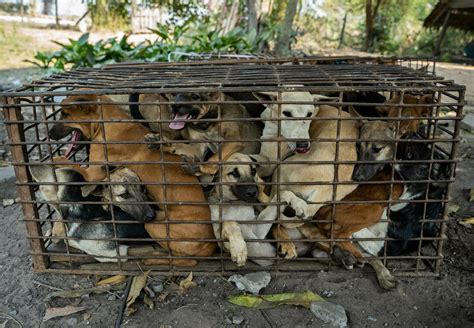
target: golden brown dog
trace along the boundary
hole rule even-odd
[[[147,192],[158,204],[160,211],[156,221],[144,225],[147,231],[163,248],[171,250],[172,255],[199,256],[211,256],[214,252],[217,245],[213,242],[199,242],[193,240],[202,239],[214,239],[213,231],[210,221],[209,205],[199,205],[206,200],[196,177],[186,174],[180,167],[180,158],[166,153],[162,157],[161,152],[148,149],[147,145],[141,143],[148,130],[139,123],[121,122],[113,122],[103,123],[104,132],[101,128],[101,123],[95,122],[89,123],[79,122],[83,120],[113,120],[128,119],[127,115],[107,97],[94,95],[78,95],[69,97],[62,102],[62,118],[74,122],[70,123],[59,122],[54,125],[50,131],[51,138],[58,140],[72,133],[75,135],[74,140],[88,140],[98,142],[113,142],[106,145],[108,161],[119,162],[136,162],[136,164],[122,165],[136,172],[143,184],[160,182],[165,183],[171,183],[165,187],[161,185],[146,185]],[[105,164],[104,145],[100,144],[90,144],[89,157],[90,162],[97,162]],[[106,177],[99,165],[90,165],[85,175],[86,181],[100,181]],[[195,265],[198,261],[190,259],[172,261],[178,265]],[[169,263],[168,259],[149,259],[144,264],[158,264]],[[209,221],[209,223],[194,223],[172,224],[173,221]],[[168,161],[177,163],[163,165],[159,163],[162,159]],[[187,241],[166,241],[167,238],[178,239],[187,239]],[[112,144],[127,140],[132,144]],[[153,161],[157,164],[140,164],[145,161]],[[81,104],[80,102],[101,102],[100,106],[96,103]],[[188,185],[173,185],[173,183],[192,183]],[[191,203],[196,204],[177,205],[176,202]],[[171,224],[157,223],[165,219]],[[173,204],[162,205],[165,201]]]

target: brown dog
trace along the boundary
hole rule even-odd
[[[112,120],[129,119],[127,115],[107,97],[94,95],[78,95],[66,98],[62,103],[62,118],[71,121],[79,121],[70,123],[57,122],[51,129],[50,134],[51,138],[58,140],[74,132],[74,140],[89,140],[95,142],[113,142],[106,145],[108,161],[119,162],[136,162],[137,164],[122,165],[132,170],[138,175],[143,184],[160,182],[165,183],[171,183],[165,187],[161,185],[146,185],[149,195],[157,202],[160,210],[156,221],[144,225],[151,238],[156,238],[159,244],[176,256],[211,256],[214,252],[217,244],[213,242],[201,242],[193,240],[214,238],[210,217],[209,205],[199,205],[206,200],[196,177],[184,173],[180,167],[180,158],[166,153],[162,157],[161,152],[148,149],[147,145],[141,143],[148,130],[139,123],[121,122],[103,122],[104,132],[101,128],[101,123],[95,122],[79,122],[83,120]],[[100,144],[90,144],[89,158],[90,162],[101,162],[105,164],[104,145]],[[91,165],[87,170],[85,177],[87,181],[101,181],[106,177],[99,165]],[[196,265],[197,261],[192,259],[174,260],[174,264],[187,266]],[[169,259],[148,259],[145,264],[162,264],[169,263]],[[173,221],[184,221],[209,221],[209,223],[194,223],[172,224]],[[161,160],[176,162],[176,164],[159,164]],[[137,142],[130,144],[112,144],[121,141]],[[156,223],[165,219],[169,220],[171,224]],[[180,241],[167,241],[166,238],[174,239],[187,239]],[[79,102],[100,102],[101,106],[95,103],[83,104]],[[157,162],[153,164],[139,164],[145,161]],[[173,185],[173,183],[188,183],[188,185]],[[176,205],[181,202],[195,204],[183,205]],[[165,201],[173,204],[162,205]]]
[[[186,163],[199,162],[206,160],[206,155],[212,154],[207,160],[210,164],[196,165],[189,164],[183,166],[189,172],[198,176],[203,175],[214,175],[219,167],[210,163],[219,161],[220,156],[224,162],[231,154],[238,152],[246,154],[254,154],[259,152],[261,144],[257,141],[244,142],[240,140],[260,139],[262,128],[254,121],[240,122],[236,119],[247,119],[252,118],[242,105],[229,103],[221,104],[217,103],[211,104],[205,102],[228,101],[235,101],[230,97],[219,92],[205,93],[184,93],[172,95],[166,95],[170,101],[181,102],[188,102],[181,104],[174,104],[170,106],[172,119],[168,127],[175,131],[179,131],[184,140],[203,141],[191,143],[172,143],[162,146],[164,150],[173,154],[183,156]],[[147,142],[167,141],[166,135],[150,134],[145,138]],[[211,121],[220,118],[224,121],[220,122]],[[221,146],[219,140],[223,141]]]

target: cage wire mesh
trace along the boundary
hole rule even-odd
[[[434,74],[434,63],[426,59],[401,58],[309,57],[282,59],[224,59],[178,63],[130,63],[109,65],[102,68],[83,68],[49,76],[2,94],[4,113],[34,269],[39,272],[133,274],[149,269],[161,274],[179,274],[190,269],[199,274],[224,274],[236,271],[271,270],[275,272],[333,270],[358,258],[365,260],[379,259],[389,269],[401,275],[436,275],[441,265],[447,203],[455,176],[456,155],[465,88]]]

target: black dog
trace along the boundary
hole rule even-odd
[[[435,220],[439,218],[443,208],[443,202],[430,202],[426,203],[426,211],[424,216],[424,211],[425,203],[421,202],[415,202],[411,203],[401,203],[391,207],[390,216],[390,221],[387,236],[396,240],[387,241],[387,255],[391,256],[395,256],[407,254],[418,249],[419,241],[411,239],[421,237],[421,231],[423,231],[422,237],[435,237],[438,233],[435,222],[425,222],[422,224],[421,220]],[[409,181],[418,180],[426,180],[430,177],[429,172],[429,163],[411,163],[407,162],[394,166],[397,172],[405,182],[405,199],[421,200],[425,200],[428,193],[428,200],[442,200],[445,196],[447,186],[443,183],[415,183]],[[413,142],[399,142],[397,149],[397,158],[409,161],[422,160],[430,160],[433,145],[427,143]],[[442,180],[447,179],[449,166],[443,163],[433,163],[431,171],[431,179],[438,180]],[[416,133],[412,133],[406,136],[406,140],[424,140],[422,136]],[[433,156],[433,160],[442,159],[442,155],[435,151]],[[380,255],[385,252],[382,248]]]

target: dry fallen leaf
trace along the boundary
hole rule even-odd
[[[181,281],[179,285],[181,292],[185,293],[186,292],[191,288],[195,287],[197,286],[196,282],[192,281],[193,279],[193,275],[191,271],[190,273],[186,278]]]
[[[152,299],[146,294],[144,296],[144,302],[149,308],[153,310],[155,305]]]
[[[146,271],[143,275],[133,277],[132,282],[127,300],[126,309],[125,314],[128,316],[135,312],[137,310],[131,306],[133,305],[133,304],[140,294],[142,290],[146,285],[148,277],[148,275],[150,271]]]
[[[474,224],[474,217],[470,217],[470,218],[463,219],[463,221],[469,224]]]
[[[123,275],[117,275],[101,280],[96,283],[97,286],[108,285],[114,285],[122,283],[126,281],[127,277]]]
[[[85,307],[67,306],[60,308],[59,307],[53,308],[47,308],[45,314],[43,318],[43,322],[45,322],[53,318],[66,316],[83,311],[86,309]]]
[[[83,319],[84,321],[88,321],[91,317],[91,314],[88,312],[87,312],[83,314]]]
[[[472,189],[470,189],[470,202],[474,202],[474,188]]]

